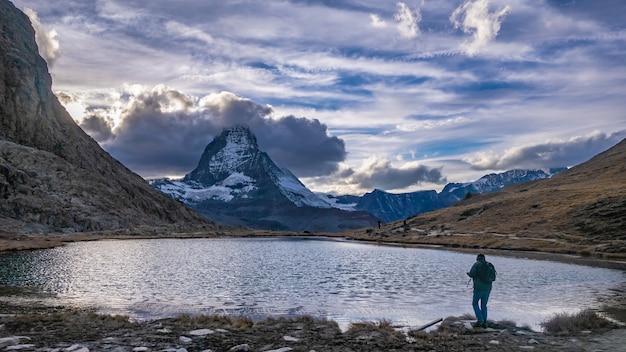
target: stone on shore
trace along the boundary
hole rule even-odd
[[[196,336],[203,336],[216,333],[214,332],[216,331],[209,329],[197,329],[199,330],[194,330],[189,332],[189,335]]]

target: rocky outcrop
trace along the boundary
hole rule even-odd
[[[51,78],[44,60],[39,56],[34,31],[27,16],[6,0],[0,0],[0,101],[0,231],[14,232],[88,231],[117,229],[138,226],[159,226],[169,224],[202,224],[207,222],[194,212],[150,187],[141,177],[130,171],[106,152],[73,121],[51,90]]]

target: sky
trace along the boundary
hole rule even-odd
[[[225,128],[243,124],[250,127],[262,149],[279,165],[291,170],[311,191],[359,195],[377,188],[394,193],[441,189],[447,182],[471,182],[484,175],[514,169],[533,169],[576,165],[626,139],[626,0],[430,0],[408,1],[352,0],[156,0],[11,0],[31,18],[41,54],[48,63],[55,93],[78,124],[115,158],[146,179],[183,176],[195,168],[206,145]]]

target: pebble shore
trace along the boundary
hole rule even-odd
[[[132,322],[124,317],[99,315],[92,312],[72,311],[48,313],[0,315],[0,351],[71,352],[109,351],[114,352],[183,352],[254,351],[273,352],[304,351],[308,352],[337,351],[481,351],[489,350],[500,351],[626,351],[626,328],[601,331],[585,331],[571,335],[550,335],[518,327],[511,323],[494,322],[487,328],[477,328],[472,325],[472,321],[461,318],[449,317],[428,332],[413,330],[409,328],[393,326],[387,321],[355,323],[343,332],[335,322],[308,317],[268,319],[257,322],[246,319],[233,319],[225,317],[195,317],[185,316],[154,321]]]

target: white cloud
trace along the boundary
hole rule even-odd
[[[492,151],[478,153],[463,160],[476,170],[505,170],[517,168],[526,169],[573,166],[613,146],[626,137],[626,130],[611,134],[607,134],[596,131],[586,136],[573,137],[568,140],[550,140],[543,143],[513,147],[505,150],[503,154],[499,155]]]
[[[410,132],[424,130],[430,130],[442,127],[446,127],[464,124],[473,121],[465,117],[456,117],[454,118],[450,118],[437,120],[431,119],[424,120],[413,122],[404,123],[396,126],[396,130],[404,132]]]
[[[473,56],[479,53],[479,51],[496,38],[501,26],[501,19],[510,12],[510,6],[507,6],[493,13],[489,12],[489,0],[469,0],[454,10],[449,20],[454,24],[455,28],[462,29],[464,33],[472,34],[472,39],[467,41],[463,44],[463,48],[468,56]]]
[[[47,30],[44,25],[40,21],[36,12],[29,8],[25,8],[24,12],[29,18],[36,33],[36,37],[35,38],[41,55],[46,61],[51,68],[54,65],[60,54],[60,44],[57,38],[58,34],[55,29]]]
[[[343,164],[340,170],[332,175],[314,178],[306,178],[302,180],[309,186],[326,193],[349,194],[362,194],[366,192],[370,192],[374,189],[382,189],[391,192],[404,192],[421,185],[441,185],[446,183],[447,179],[442,173],[441,168],[432,168],[420,163],[414,162],[405,163],[398,167],[385,158],[375,155],[364,159],[358,167],[349,167]]]
[[[375,28],[383,28],[387,27],[387,25],[386,21],[382,20],[379,15],[374,14],[370,14],[370,25]]]
[[[213,43],[214,41],[213,37],[209,34],[205,32],[200,29],[188,26],[184,24],[174,21],[168,21],[166,25],[166,29],[170,34],[186,38],[196,39],[209,44]]]
[[[420,9],[412,10],[404,3],[401,2],[397,4],[398,8],[398,12],[396,13],[395,18],[398,23],[397,27],[402,37],[409,38],[414,38],[420,35],[419,23],[423,19],[421,14]]]

